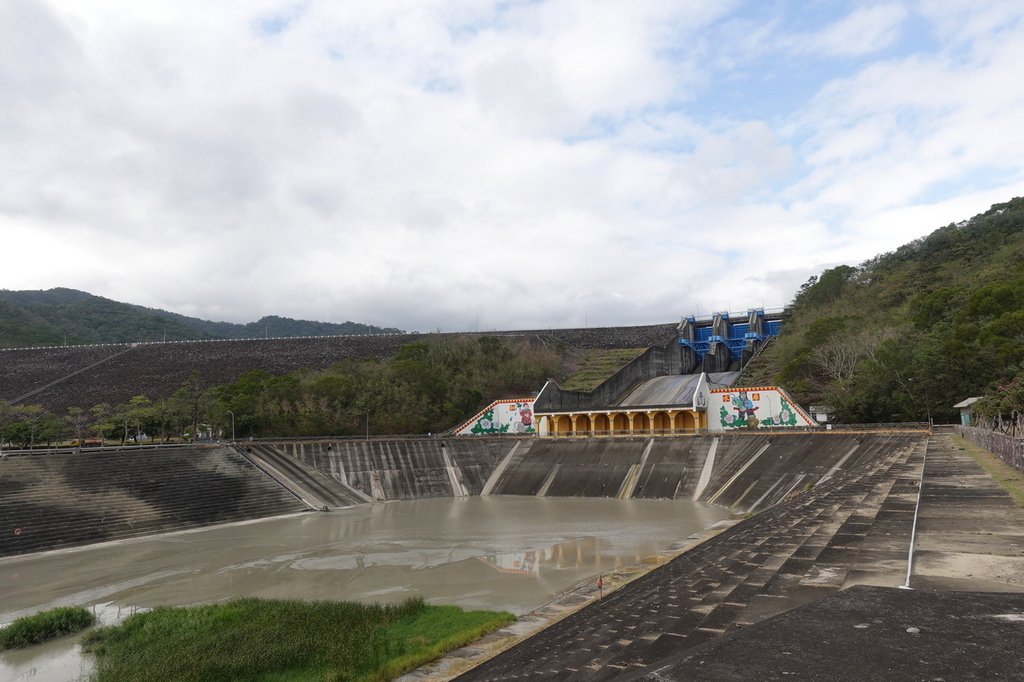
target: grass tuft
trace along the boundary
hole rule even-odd
[[[245,599],[214,605],[187,607],[163,607],[132,616],[119,625],[95,630],[85,640],[85,649],[97,655],[96,680],[204,680],[215,679],[372,681],[391,679],[514,620],[508,612],[466,611],[454,606],[429,606],[419,597],[392,606],[347,602]]]
[[[88,610],[82,607],[59,607],[20,618],[0,630],[0,650],[26,647],[80,631],[94,624],[95,616]]]

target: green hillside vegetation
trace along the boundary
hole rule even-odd
[[[20,346],[53,345],[62,343],[64,339],[63,333],[45,320],[27,309],[4,300],[0,300],[0,346]]]
[[[20,291],[0,290],[0,347],[67,344],[112,343],[166,340],[170,341],[221,338],[283,337],[399,333],[398,329],[377,327],[353,322],[331,323],[268,316],[247,324],[208,321],[157,309],[119,302],[72,289],[59,288],[43,291]]]
[[[800,402],[832,404],[844,421],[882,422],[916,420],[954,421],[957,413],[951,406],[965,398],[1000,390],[999,386],[1019,385],[1024,357],[1024,199],[1016,198],[962,223],[948,225],[923,238],[856,266],[839,266],[810,279],[797,293],[782,334],[769,352],[772,378],[788,388]]]

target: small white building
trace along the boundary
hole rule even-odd
[[[827,405],[810,405],[809,411],[813,420],[818,423],[832,423],[835,416],[835,411],[834,407]]]
[[[961,424],[964,426],[971,426],[974,422],[972,405],[983,398],[980,396],[978,397],[970,397],[953,406],[955,408],[960,410],[961,418]]]

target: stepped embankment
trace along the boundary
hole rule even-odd
[[[639,498],[683,498],[714,503],[744,514],[766,508],[806,489],[814,488],[841,470],[866,466],[890,450],[904,448],[922,437],[918,432],[856,433],[770,433],[756,432],[676,438],[659,437],[612,439],[597,438],[572,440],[540,439],[529,446],[528,454],[512,462],[494,488],[494,494]]]
[[[890,658],[888,679],[920,679],[921,667],[907,664],[922,655],[918,635],[927,636],[945,671],[962,671],[967,679],[987,679],[988,672],[1006,669],[1006,646],[981,635],[966,612],[988,619],[985,631],[1005,635],[1018,632],[1022,586],[1019,580],[1024,513],[947,435],[881,443],[874,457],[834,470],[820,485],[757,513],[599,600],[591,590],[587,606],[460,676],[463,680],[542,679],[591,680],[616,679],[676,679],[703,671],[717,679],[744,679],[776,668],[809,678],[860,679],[882,652]],[[921,591],[904,597],[906,584],[915,589],[999,590],[1005,593],[989,595]],[[786,664],[785,652],[797,647],[803,656],[796,667]],[[920,522],[916,556],[910,552],[916,518]],[[838,646],[849,651],[849,667],[835,658]],[[845,588],[871,585],[841,598],[831,596]],[[748,654],[760,648],[775,651],[765,658]],[[841,634],[839,626],[873,631]],[[970,648],[948,645],[970,641]],[[873,617],[863,617],[866,603]],[[945,613],[959,613],[956,623]]]
[[[213,446],[106,450],[40,454],[10,454],[0,459],[0,557],[95,543],[219,523],[266,517],[307,510],[305,505],[231,448]]]
[[[779,680],[1007,680],[1020,678],[1020,621],[1014,617],[1024,612],[1024,594],[998,594],[979,592],[936,592],[864,586],[857,586],[718,639],[622,678],[623,682],[677,680],[714,680],[739,682],[754,679]]]
[[[263,444],[327,475],[339,482],[377,501],[386,501],[440,497],[457,497],[481,494],[486,483],[500,462],[511,453],[528,449],[534,439],[472,437],[447,439],[423,438],[364,440],[267,441]]]

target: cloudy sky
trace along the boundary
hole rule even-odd
[[[0,289],[74,287],[107,297],[213,319],[248,321],[270,314],[334,321],[352,320],[419,330],[535,328],[665,322],[689,313],[785,304],[809,276],[837,263],[853,264],[1024,193],[1024,2],[971,0],[900,2],[662,0],[393,0],[355,1],[0,0]]]

